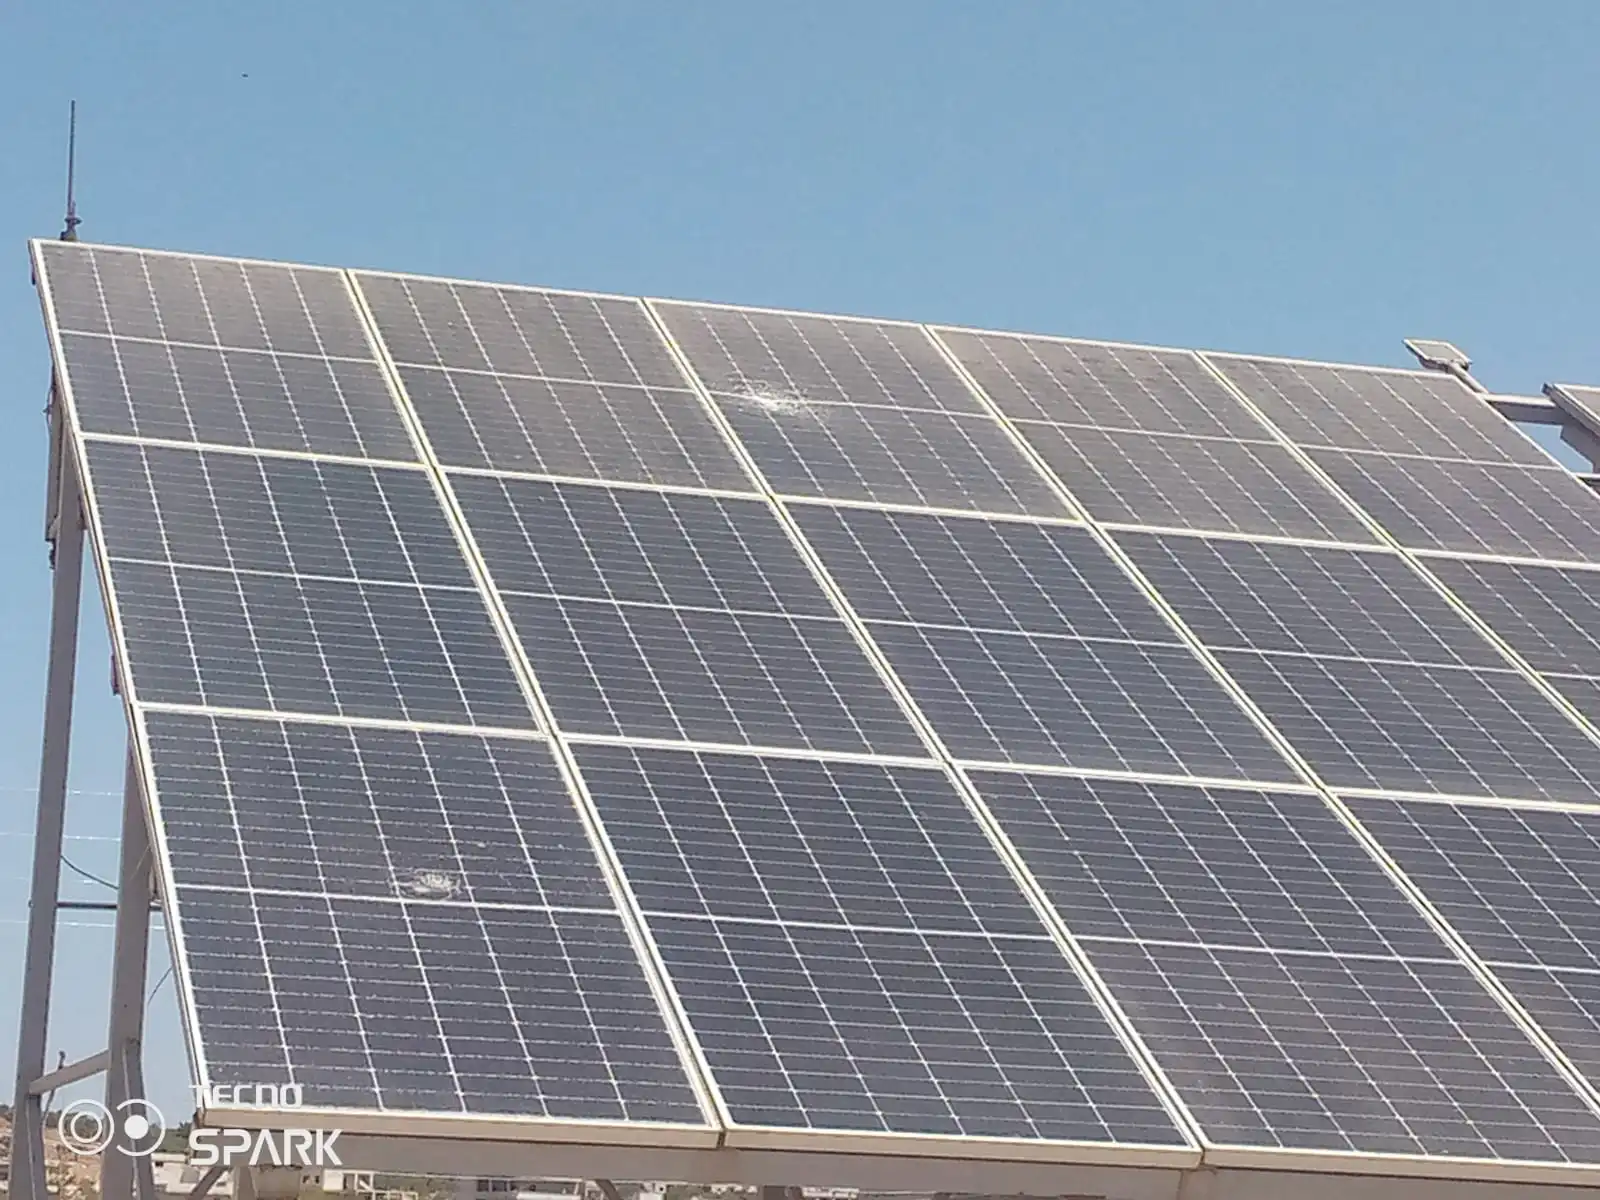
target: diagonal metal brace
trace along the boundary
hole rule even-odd
[[[110,1063],[110,1054],[108,1049],[85,1058],[39,1077],[30,1084],[29,1092],[34,1095],[43,1095],[62,1087],[108,1070]]]

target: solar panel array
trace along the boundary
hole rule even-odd
[[[301,1083],[307,1102],[404,1116],[500,1117],[589,1137],[907,1153],[1152,1163],[1220,1146],[1343,1170],[1406,1155],[1450,1172],[1600,1167],[1600,908],[1587,880],[1600,856],[1599,500],[1451,377],[38,242],[36,260],[148,789],[192,1047],[204,1082]]]

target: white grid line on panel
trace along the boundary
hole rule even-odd
[[[279,459],[423,473],[426,469],[420,462],[263,447],[233,445],[221,443],[83,431],[78,435],[86,444],[99,443],[121,444],[188,451],[206,454],[223,454],[249,458]]]

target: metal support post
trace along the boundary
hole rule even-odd
[[[75,465],[69,452],[60,455],[60,474],[55,526],[53,594],[42,751],[17,1056],[9,1188],[11,1200],[46,1200],[43,1104],[32,1086],[45,1072],[69,754],[83,554],[83,516]],[[59,403],[53,417],[61,421]]]
[[[153,1196],[153,1180],[146,1186],[143,1176],[151,1170],[148,1156],[133,1157],[127,1152],[133,1148],[124,1135],[122,1117],[136,1113],[144,1115],[143,1107],[123,1108],[129,1099],[144,1099],[142,1072],[142,1041],[152,885],[150,846],[136,756],[129,746],[125,778],[112,971],[111,1008],[107,1042],[109,1058],[105,1101],[117,1124],[117,1132],[102,1155],[102,1196],[119,1198],[130,1195],[136,1167],[140,1168],[141,1195]]]
[[[218,1162],[210,1167],[200,1178],[196,1183],[190,1193],[190,1200],[202,1200],[209,1195],[213,1187],[227,1168],[224,1163]]]

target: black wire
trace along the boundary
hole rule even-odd
[[[169,964],[166,971],[151,990],[145,1002],[147,1006],[151,1003],[162,986],[173,973],[173,966]]]
[[[63,853],[60,860],[68,867],[82,877],[106,887],[114,891],[118,890],[116,885],[78,866]]]

